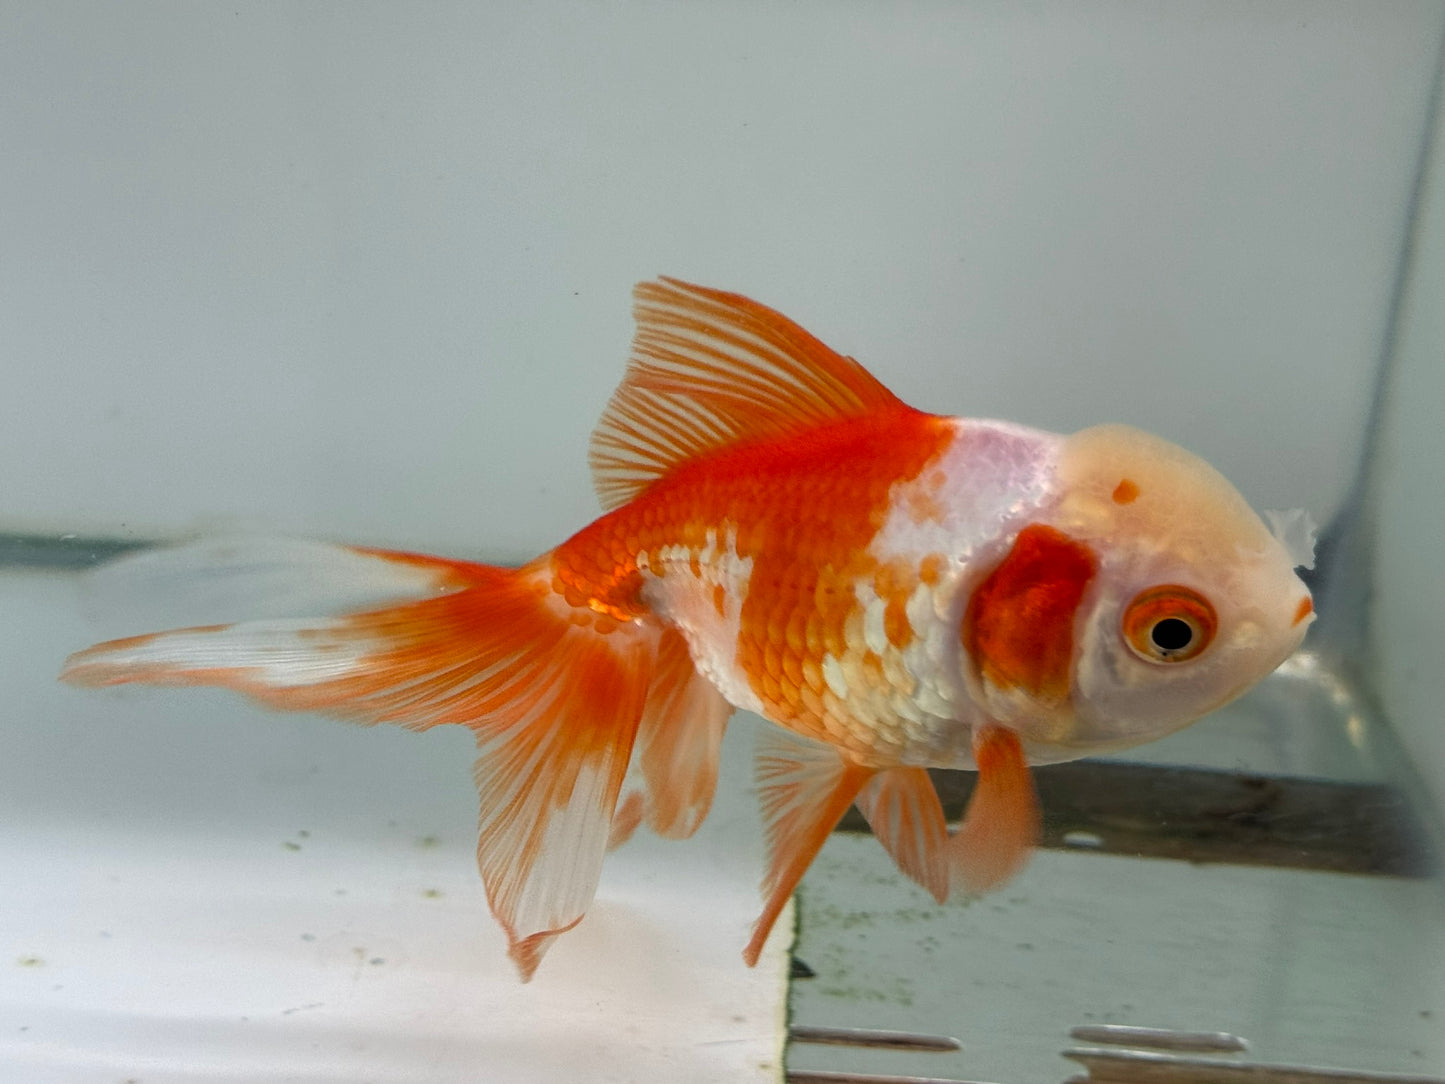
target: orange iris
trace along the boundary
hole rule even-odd
[[[1172,663],[1190,660],[1203,653],[1217,632],[1217,615],[1208,600],[1191,588],[1170,584],[1147,589],[1134,598],[1125,611],[1122,627],[1125,642],[1136,655],[1149,662]]]

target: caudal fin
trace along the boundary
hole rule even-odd
[[[237,689],[274,708],[325,712],[365,724],[394,723],[417,731],[448,723],[469,727],[481,749],[474,772],[481,800],[478,860],[491,909],[508,934],[510,953],[524,980],[530,978],[550,942],[580,921],[595,892],[615,807],[648,693],[657,647],[655,629],[593,620],[555,595],[545,558],[517,571],[408,554],[336,548],[351,570],[372,564],[378,581],[395,594],[398,569],[418,597],[379,608],[322,619],[271,619],[184,629],[103,643],[71,656],[61,676],[73,684],[96,686],[135,682],[176,685],[213,685]]]

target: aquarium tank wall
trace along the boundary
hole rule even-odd
[[[720,4],[0,4],[0,684],[0,1078],[21,1081],[975,1081],[1445,1081],[1445,711],[1441,472],[1445,464],[1445,141],[1439,104],[1445,7],[1436,3]],[[1300,652],[1244,699],[1172,737],[1119,755],[1040,769],[1044,846],[1019,878],[995,895],[939,905],[901,876],[851,814],[830,838],[755,969],[741,963],[763,869],[749,715],[730,724],[716,806],[697,837],[679,843],[642,833],[609,857],[595,905],[527,986],[518,983],[476,874],[472,737],[452,727],[420,735],[264,710],[215,689],[74,690],[54,680],[70,651],[170,621],[169,599],[111,598],[87,585],[94,565],[156,543],[240,534],[304,537],[516,565],[595,518],[587,438],[627,364],[632,284],[661,274],[743,293],[785,312],[918,408],[1070,432],[1106,421],[1140,426],[1204,456],[1258,509],[1306,508],[1323,527],[1311,584],[1319,618]],[[963,808],[971,775],[938,777],[951,816]],[[187,619],[227,620],[198,597]]]

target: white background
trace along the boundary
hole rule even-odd
[[[1443,11],[1438,4],[830,4],[0,4],[0,418],[0,528],[150,532],[238,525],[522,559],[558,542],[595,513],[584,461],[587,436],[626,360],[631,283],[662,272],[752,294],[864,361],[910,402],[940,412],[998,416],[1065,431],[1112,419],[1148,426],[1214,460],[1257,505],[1332,513],[1352,472],[1401,241]]]
[[[0,531],[149,535],[241,526],[512,561],[554,545],[596,512],[584,459],[588,434],[626,362],[631,284],[661,272],[748,293],[794,317],[920,407],[1070,430],[1112,419],[1146,426],[1215,461],[1257,507],[1304,507],[1328,521],[1353,478],[1398,267],[1445,10],[1437,2],[1337,4],[694,3],[394,4],[0,3]],[[757,849],[743,747],[730,745],[718,817],[685,847],[640,840],[610,863],[596,910],[519,993],[471,870],[470,746],[464,734],[410,735],[268,716],[225,696],[165,692],[106,698],[53,685],[58,659],[90,638],[61,583],[5,580],[0,729],[0,1064],[33,1080],[477,1079],[477,1066],[511,1066],[509,1079],[560,1079],[582,1059],[599,1079],[730,1079],[777,1072],[782,961],[745,973],[735,956],[753,912]],[[1395,720],[1427,769],[1440,758],[1439,381],[1440,183],[1435,183],[1384,459],[1381,647]]]

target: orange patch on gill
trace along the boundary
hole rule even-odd
[[[1308,617],[1313,611],[1313,606],[1311,596],[1306,596],[1301,599],[1291,625],[1298,625]]]
[[[1140,495],[1140,487],[1133,481],[1126,478],[1120,481],[1112,493],[1113,502],[1123,505],[1131,503]]]
[[[964,648],[983,678],[1001,690],[1020,689],[1046,702],[1061,703],[1069,697],[1075,616],[1086,589],[1097,571],[1097,559],[1087,547],[1051,527],[1031,524],[1019,533],[1009,553],[971,595],[961,632]]]

